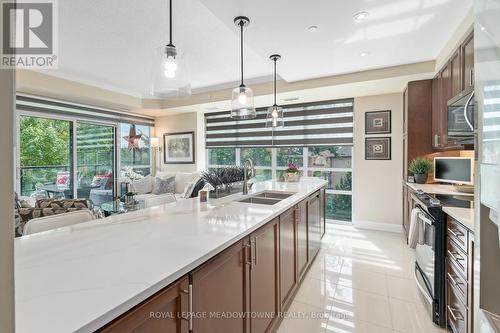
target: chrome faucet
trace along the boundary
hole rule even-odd
[[[253,163],[250,159],[246,159],[244,162],[243,166],[244,172],[244,179],[242,192],[244,196],[248,194],[248,190],[252,187],[253,183],[248,184],[249,179],[248,178],[248,170],[250,174],[250,178],[253,178],[255,175],[255,169]],[[250,169],[247,169],[248,165]]]

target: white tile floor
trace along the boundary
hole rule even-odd
[[[446,331],[433,325],[420,300],[413,277],[414,253],[407,246],[403,235],[390,233],[357,229],[349,225],[330,224],[327,229],[327,233],[323,239],[321,249],[305,278],[289,310],[289,317],[283,320],[277,333],[346,333],[350,332],[375,333],[397,332],[402,333],[441,333]]]

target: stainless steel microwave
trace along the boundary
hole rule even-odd
[[[448,103],[448,128],[447,132],[448,136],[448,140],[460,144],[474,144],[474,132],[476,127],[475,112],[474,87],[470,87],[451,99]]]

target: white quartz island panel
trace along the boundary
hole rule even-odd
[[[315,178],[304,178],[298,183],[282,183],[269,181],[255,184],[252,193],[268,190],[288,191],[297,193],[272,206],[234,202],[237,195],[201,204],[197,198],[189,199],[82,224],[15,239],[16,309],[16,332],[92,332],[168,285],[327,184],[326,181]]]

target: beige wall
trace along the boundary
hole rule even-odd
[[[204,170],[205,168],[204,119],[203,114],[192,112],[190,113],[180,114],[156,118],[155,125],[155,136],[159,137],[162,143],[164,133],[186,132],[191,131],[195,131],[195,164],[164,164],[163,159],[163,151],[161,158],[161,171],[184,172],[191,172]]]
[[[400,231],[402,220],[402,191],[401,182],[403,170],[403,93],[390,94],[355,98],[354,105],[354,125],[353,187],[353,221],[356,226],[363,227],[379,227],[394,231]],[[365,146],[365,130],[364,117],[366,111],[392,110],[392,132],[391,136],[392,148],[392,156],[390,161],[366,161],[364,152]],[[372,137],[377,135],[369,135]]]
[[[14,88],[15,80],[13,70],[0,69],[0,116],[2,120],[0,124],[0,135],[2,163],[0,163],[0,198],[0,209],[2,216],[0,223],[0,331],[3,333],[14,332],[14,277],[13,266],[14,258],[13,247],[14,233],[13,200],[14,182],[13,160],[14,116]]]

